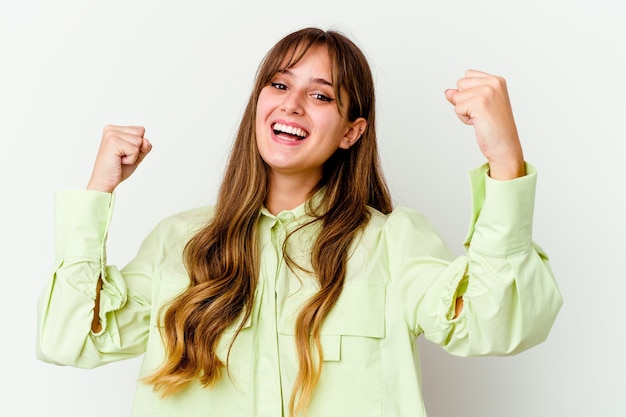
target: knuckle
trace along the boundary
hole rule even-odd
[[[492,78],[492,82],[493,88],[499,89],[501,90],[505,88],[506,86],[506,81],[503,77],[499,76],[495,76]]]
[[[117,126],[108,124],[110,125],[106,125],[103,131],[103,139],[110,140],[114,139],[117,135],[118,129],[117,131]]]
[[[145,128],[141,126],[135,126],[131,127],[131,132],[132,130],[133,134],[139,137],[142,137],[145,132]]]

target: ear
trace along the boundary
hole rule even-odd
[[[364,132],[367,126],[367,122],[364,118],[360,117],[354,121],[349,123],[346,131],[342,140],[338,146],[343,149],[348,149],[356,143],[360,139]]]

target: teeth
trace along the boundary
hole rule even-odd
[[[286,125],[279,123],[275,123],[273,127],[273,131],[280,132],[300,137],[300,138],[304,138],[307,136],[307,132],[300,128],[295,127]]]

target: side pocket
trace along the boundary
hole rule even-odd
[[[161,332],[163,328],[161,322],[163,310],[163,306],[170,302],[174,298],[186,289],[189,281],[187,274],[183,272],[167,273],[168,279],[162,279],[163,273],[161,273],[161,278],[158,282],[153,282],[151,320],[146,353],[141,368],[141,376],[147,375],[157,369],[163,363],[165,356],[165,352]]]
[[[181,392],[174,396],[163,399],[153,392],[151,387],[140,385],[138,395],[150,397],[151,408],[155,416],[214,417],[230,416],[241,417],[246,415],[249,394],[251,389],[250,379],[252,338],[252,319],[247,319],[233,345],[230,354],[228,372],[223,372],[221,377],[213,387],[204,387],[197,381],[193,381]],[[185,290],[189,280],[184,272],[167,273],[167,279],[162,279],[153,293],[154,314],[158,316],[160,308]],[[163,362],[165,353],[161,337],[162,328],[157,318],[153,317],[149,335],[148,348],[142,366],[141,376],[154,371]],[[225,362],[232,339],[243,317],[230,324],[218,340],[217,355]]]

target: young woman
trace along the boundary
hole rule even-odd
[[[145,354],[133,409],[133,416],[389,416],[416,417],[426,415],[420,395],[419,366],[413,355],[415,340],[421,334],[455,355],[511,355],[544,341],[562,302],[545,255],[531,240],[535,172],[524,161],[503,78],[471,70],[444,94],[463,123],[474,125],[478,144],[488,163],[471,173],[474,199],[474,220],[466,244],[467,254],[456,259],[423,215],[405,208],[394,209],[380,169],[376,141],[374,88],[368,62],[354,43],[339,33],[310,28],[287,35],[271,49],[259,67],[256,81],[238,132],[215,206],[190,210],[162,221],[145,240],[133,261],[121,270],[105,264],[105,245],[114,189],[133,172],[152,148],[141,127],[106,126],[88,190],[57,193],[57,263],[40,302],[38,353],[41,360],[86,368]]]

